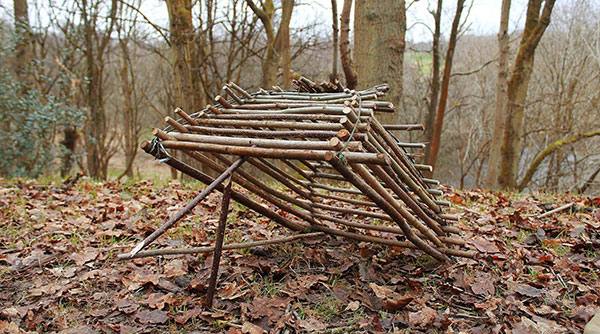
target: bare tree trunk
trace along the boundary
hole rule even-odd
[[[598,167],[590,176],[586,181],[578,190],[578,192],[582,194],[591,186],[595,179],[600,173],[600,167]]]
[[[496,90],[496,107],[494,115],[494,124],[489,155],[488,165],[485,176],[484,183],[485,188],[490,189],[495,189],[498,170],[498,166],[500,159],[500,149],[502,141],[502,134],[504,130],[505,112],[508,98],[507,97],[508,61],[509,49],[509,43],[508,26],[511,0],[502,0],[501,11],[501,16],[498,37],[499,56],[498,63],[498,72]]]
[[[192,114],[201,104],[199,85],[199,78],[193,78],[194,65],[198,63],[198,58],[194,41],[194,28],[192,22],[192,4],[191,0],[167,0],[167,6],[169,14],[171,48],[173,55],[174,65],[174,81],[175,89],[174,93],[175,105]]]
[[[389,100],[396,106],[400,106],[403,89],[403,65],[405,45],[406,21],[406,12],[404,0],[391,0],[377,1],[357,0],[355,4],[354,31],[355,31],[354,48],[358,78],[358,87],[365,88],[378,84],[385,83],[390,85]],[[383,123],[391,124],[398,123],[401,112],[381,114],[377,116]]]
[[[31,45],[32,40],[28,15],[28,7],[27,0],[13,0],[15,34],[17,39],[15,49],[15,61],[16,63],[15,70],[17,77],[23,85],[24,93],[28,88],[29,84],[28,67],[30,66],[33,56]]]
[[[137,127],[136,121],[137,119],[134,104],[134,87],[130,79],[130,61],[129,52],[127,44],[127,40],[120,40],[119,42],[121,47],[122,59],[122,66],[120,71],[121,83],[121,89],[123,101],[123,123],[124,141],[125,165],[125,169],[119,177],[118,179],[125,175],[129,178],[133,178],[133,162],[137,153],[137,144],[138,138],[136,129]]]
[[[426,117],[424,137],[426,143],[431,143],[435,121],[435,117],[437,108],[440,83],[440,48],[441,22],[442,0],[438,0],[436,10],[433,14],[434,18],[435,26],[432,45],[432,53],[433,57],[432,62],[432,77],[430,85],[430,91],[428,107],[428,112]],[[423,159],[425,163],[430,153],[431,145],[427,145]]]
[[[202,105],[203,99],[203,95],[200,86],[200,72],[199,59],[195,41],[194,29],[192,19],[192,0],[166,0],[169,17],[170,33],[170,41],[173,60],[174,102],[176,107],[182,108],[185,112],[192,113],[198,111]],[[196,162],[186,158],[183,160],[195,166],[199,166]],[[187,180],[187,176],[182,174],[182,179]]]
[[[465,0],[457,0],[457,6],[452,25],[448,48],[445,61],[441,89],[440,101],[438,105],[437,113],[434,126],[432,139],[430,145],[430,151],[427,158],[428,164],[435,168],[441,140],[441,134],[447,100],[450,77],[455,47],[458,35],[458,31]],[[430,177],[434,174],[431,172],[424,173]]]
[[[533,70],[534,57],[537,46],[550,22],[551,13],[556,0],[529,0],[526,17],[526,21],[516,59],[507,86],[507,108],[505,125],[501,148],[501,160],[498,175],[498,185],[503,188],[517,188],[518,158],[521,147],[524,112],[524,104],[526,100],[529,81]],[[540,14],[542,1],[544,6]]]
[[[76,149],[77,142],[79,137],[79,132],[75,126],[67,126],[63,131],[64,137],[60,144],[64,146],[65,152],[61,159],[62,160],[60,173],[61,177],[65,177],[70,171],[72,167],[73,163],[73,156]]]
[[[352,0],[344,0],[341,18],[340,43],[340,60],[346,81],[346,85],[349,89],[353,89],[356,87],[357,79],[357,74],[354,68],[351,52],[349,48],[350,16]]]
[[[291,61],[290,36],[289,27],[294,5],[294,0],[282,0],[282,12],[280,24],[276,38],[276,52],[281,55],[282,73],[282,87],[285,89],[291,89],[292,72]]]
[[[255,3],[251,0],[246,0],[247,4],[261,21],[265,30],[267,41],[266,52],[263,61],[263,77],[262,84],[264,88],[269,89],[276,84],[278,57],[275,50],[276,36],[271,20],[275,11],[273,0],[267,0],[261,1],[262,8],[257,7]]]
[[[332,10],[332,25],[333,45],[332,68],[330,75],[330,81],[335,81],[338,77],[338,60],[339,54],[338,55],[339,48],[338,50],[339,44],[339,32],[338,21],[339,23],[337,4],[337,0],[331,0]]]
[[[86,165],[89,176],[101,179],[106,179],[107,175],[108,163],[112,155],[109,151],[109,145],[107,141],[108,129],[103,96],[103,79],[105,62],[104,58],[106,49],[110,40],[110,36],[115,24],[118,1],[112,0],[108,26],[102,33],[102,37],[98,40],[97,22],[98,14],[88,0],[81,0],[81,11],[84,33],[84,54],[87,80],[86,93],[88,116],[85,127]]]

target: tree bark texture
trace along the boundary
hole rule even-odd
[[[502,142],[502,134],[504,130],[505,113],[507,102],[507,85],[508,69],[509,41],[508,28],[511,0],[502,0],[500,25],[498,35],[498,46],[499,50],[497,82],[496,87],[496,108],[494,114],[494,119],[493,134],[491,140],[488,164],[485,176],[484,183],[485,188],[490,189],[496,189],[497,182],[498,164],[500,160],[500,149]]]
[[[133,75],[130,77],[130,64],[131,60],[129,55],[128,42],[127,40],[119,40],[122,56],[122,61],[120,73],[121,81],[121,90],[123,101],[123,108],[122,112],[123,120],[124,144],[123,146],[125,155],[125,169],[119,178],[125,175],[131,179],[133,176],[133,162],[137,153],[138,140],[137,121],[137,108],[135,105]]]
[[[338,79],[338,68],[339,48],[338,50],[339,44],[339,21],[337,4],[337,0],[331,0],[332,10],[332,27],[333,43],[332,70],[330,74],[330,81],[332,82]]]
[[[525,104],[529,82],[533,69],[534,57],[537,46],[550,22],[551,15],[555,0],[529,0],[527,10],[525,26],[515,61],[507,85],[507,96],[506,117],[501,149],[501,160],[498,175],[498,183],[501,188],[509,188],[513,189],[517,187],[517,179],[519,158],[523,131],[523,124]],[[542,1],[544,5],[542,10]]]
[[[294,5],[294,0],[282,0],[282,11],[280,23],[276,38],[276,52],[280,55],[282,68],[282,85],[283,89],[291,89],[292,74],[291,57],[290,36],[290,32],[289,28]]]
[[[16,63],[15,70],[17,77],[23,84],[24,89],[26,90],[28,85],[28,79],[27,70],[31,62],[33,57],[31,44],[32,40],[28,15],[28,7],[27,0],[13,0],[14,20],[16,40],[15,51],[15,61]]]
[[[174,88],[174,95],[175,105],[190,113],[196,112],[202,104],[199,80],[200,77],[196,69],[199,69],[198,58],[198,54],[196,48],[193,23],[192,22],[192,0],[167,0],[167,6],[169,15],[170,31],[170,40],[173,59]]]
[[[349,39],[350,31],[350,14],[353,0],[344,0],[341,17],[340,44],[340,60],[344,74],[347,88],[352,89],[356,88],[357,79],[357,74],[354,66],[350,49],[350,43]]]
[[[276,34],[273,27],[272,22],[273,15],[275,11],[273,0],[267,0],[261,1],[262,8],[260,8],[251,0],[246,0],[248,5],[263,24],[267,39],[266,51],[263,60],[263,67],[262,72],[263,76],[262,85],[264,88],[269,89],[276,84],[276,80],[278,59],[275,48],[276,40]]]
[[[403,88],[403,64],[405,45],[406,17],[405,4],[404,0],[387,0],[377,1],[357,0],[355,6],[354,29],[355,29],[354,48],[358,78],[358,88],[365,88],[384,83],[388,83],[391,89],[387,97],[396,107],[400,107]],[[379,120],[385,124],[398,124],[400,112],[378,115]]]
[[[111,143],[108,137],[106,111],[104,107],[104,96],[103,83],[107,49],[115,23],[118,4],[118,0],[112,0],[109,15],[107,27],[103,27],[104,31],[100,35],[97,25],[99,14],[95,5],[87,0],[81,0],[81,18],[83,23],[84,37],[83,45],[87,81],[85,90],[87,109],[87,116],[84,139],[86,150],[86,165],[88,176],[105,180],[107,176],[108,163],[113,153],[110,148]]]
[[[427,143],[431,143],[433,132],[438,102],[440,82],[440,46],[441,22],[442,0],[438,0],[436,11],[433,13],[435,25],[432,44],[432,74],[430,86],[430,90],[428,107],[428,111],[425,122],[424,141]],[[427,145],[423,161],[425,163],[428,156],[429,157],[431,145]]]

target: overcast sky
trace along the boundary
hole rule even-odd
[[[498,30],[501,0],[473,0],[472,8],[467,19],[470,33],[477,34],[496,34]],[[418,0],[413,3],[407,13],[407,25],[409,29],[407,33],[407,39],[416,42],[427,41],[431,39],[431,35],[426,26],[433,26],[432,16],[428,13],[428,9],[434,9],[436,5],[436,0]],[[304,4],[297,7],[294,12],[292,25],[299,26],[316,20],[322,23],[323,30],[330,29],[331,19],[330,1],[324,0],[296,0]],[[167,9],[164,0],[144,0],[141,10],[153,23],[163,27],[168,27]],[[510,19],[510,30],[520,29],[524,21],[527,0],[512,0]],[[442,32],[448,33],[452,21],[456,5],[454,1],[445,0],[444,3]],[[0,14],[3,18],[12,20],[12,0],[0,0]],[[32,12],[35,7],[32,3],[36,1],[40,4],[47,4],[49,0],[29,0],[30,6],[30,16],[36,15]],[[52,0],[58,6],[65,1],[71,0]],[[341,13],[343,0],[338,0],[338,8]],[[463,12],[464,16],[467,12],[467,8]],[[412,0],[406,0],[407,4]],[[468,6],[472,2],[467,1]]]

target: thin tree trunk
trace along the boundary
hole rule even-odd
[[[600,173],[600,167],[598,167],[590,176],[586,181],[578,190],[578,192],[582,194],[591,186],[595,179]]]
[[[125,165],[125,169],[119,177],[120,178],[125,175],[129,178],[133,178],[133,171],[132,167],[137,151],[136,121],[133,96],[133,86],[130,79],[129,56],[129,52],[127,44],[127,40],[120,40],[119,42],[121,47],[122,59],[122,65],[120,73],[121,79],[121,89],[123,101],[123,123],[124,141]]]
[[[517,188],[517,179],[519,156],[521,147],[524,112],[524,106],[527,96],[528,86],[533,68],[535,51],[540,40],[550,22],[550,18],[555,0],[529,0],[526,17],[526,21],[519,48],[507,87],[507,108],[505,125],[501,148],[501,160],[498,175],[498,183],[501,188]],[[544,2],[544,9],[540,12],[542,2]]]
[[[438,0],[436,11],[433,13],[435,25],[432,46],[432,53],[433,57],[432,62],[432,77],[430,85],[430,91],[428,107],[428,112],[426,117],[424,137],[426,143],[431,143],[433,136],[433,132],[438,101],[440,82],[440,48],[441,22],[442,0]],[[431,145],[427,145],[423,159],[423,162],[425,162],[430,153]]]
[[[16,65],[15,70],[17,77],[23,85],[23,93],[25,93],[29,87],[29,77],[27,73],[33,57],[31,44],[32,40],[28,15],[28,7],[27,0],[13,0],[14,20],[16,40],[15,51],[15,59]]]
[[[61,158],[62,162],[60,171],[61,177],[65,177],[70,171],[72,167],[73,163],[73,157],[76,147],[79,136],[78,129],[74,126],[66,126],[63,131],[64,138],[61,142],[65,150],[65,152]]]
[[[508,26],[511,0],[502,0],[500,26],[498,36],[499,59],[498,60],[498,72],[496,90],[496,107],[494,115],[494,124],[487,168],[484,181],[484,185],[486,189],[495,189],[497,184],[496,182],[498,170],[498,166],[500,159],[500,149],[502,142],[502,134],[504,130],[505,112],[508,98],[507,93],[508,64],[509,44]]]
[[[339,48],[338,50],[339,44],[339,30],[338,21],[339,23],[337,4],[337,0],[331,0],[332,10],[332,25],[333,45],[332,68],[330,75],[330,80],[331,82],[335,81],[338,77],[338,66]]]
[[[202,92],[200,88],[200,69],[192,18],[192,0],[167,0],[167,6],[169,17],[171,47],[173,62],[174,100],[175,106],[181,108],[188,113],[192,113],[198,111],[202,105]],[[198,167],[198,163],[185,157],[184,161]],[[181,176],[183,180],[191,179],[182,174]]]
[[[354,29],[354,52],[358,77],[358,88],[365,88],[386,82],[390,87],[388,98],[397,108],[401,105],[403,86],[403,65],[405,45],[406,22],[405,1],[389,0],[379,1],[357,0],[355,4]],[[385,124],[398,124],[401,112],[393,113],[379,114],[378,118]]]
[[[111,157],[109,143],[107,142],[108,132],[106,113],[103,96],[103,81],[106,50],[115,24],[118,1],[112,0],[108,26],[104,27],[100,38],[97,28],[98,13],[95,12],[94,4],[90,4],[87,0],[81,0],[81,11],[84,33],[84,54],[87,80],[86,93],[88,112],[85,129],[86,163],[87,172],[90,177],[98,178],[103,180],[107,178],[108,163]]]
[[[450,36],[448,48],[445,61],[441,89],[440,101],[438,105],[437,113],[434,126],[432,139],[430,145],[430,150],[427,161],[429,165],[435,168],[441,140],[441,135],[446,105],[447,101],[449,84],[454,52],[458,35],[458,31],[465,0],[457,0],[457,6],[455,15],[453,21]],[[425,174],[431,177],[433,173],[427,171]]]
[[[341,17],[340,44],[340,59],[346,82],[347,88],[352,89],[356,88],[357,78],[357,73],[354,67],[351,52],[349,48],[350,42],[349,43],[350,23],[350,15],[352,4],[352,0],[344,0]]]
[[[282,87],[285,89],[291,89],[292,72],[291,61],[290,36],[289,27],[294,5],[294,0],[282,0],[282,14],[279,28],[276,37],[277,43],[276,48],[276,52],[281,55],[282,73]]]
[[[246,2],[255,14],[261,21],[265,30],[267,41],[266,52],[263,61],[263,75],[262,86],[267,89],[269,89],[276,84],[276,80],[278,59],[275,48],[276,36],[271,20],[275,11],[273,0],[265,0],[261,1],[262,9],[256,6],[256,4],[251,0],[246,0]]]

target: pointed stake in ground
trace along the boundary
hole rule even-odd
[[[155,240],[182,218],[189,212],[201,201],[217,188],[217,186],[230,176],[246,159],[246,157],[242,157],[237,160],[226,170],[210,184],[205,189],[183,208],[181,209],[165,223],[156,230],[149,236],[139,243],[128,255],[132,257]]]
[[[231,176],[225,181],[225,187],[222,198],[220,218],[218,224],[215,247],[213,254],[211,273],[206,298],[206,305],[208,309],[212,308],[219,268],[226,224],[229,208],[229,204],[231,196],[231,188],[232,180]]]

